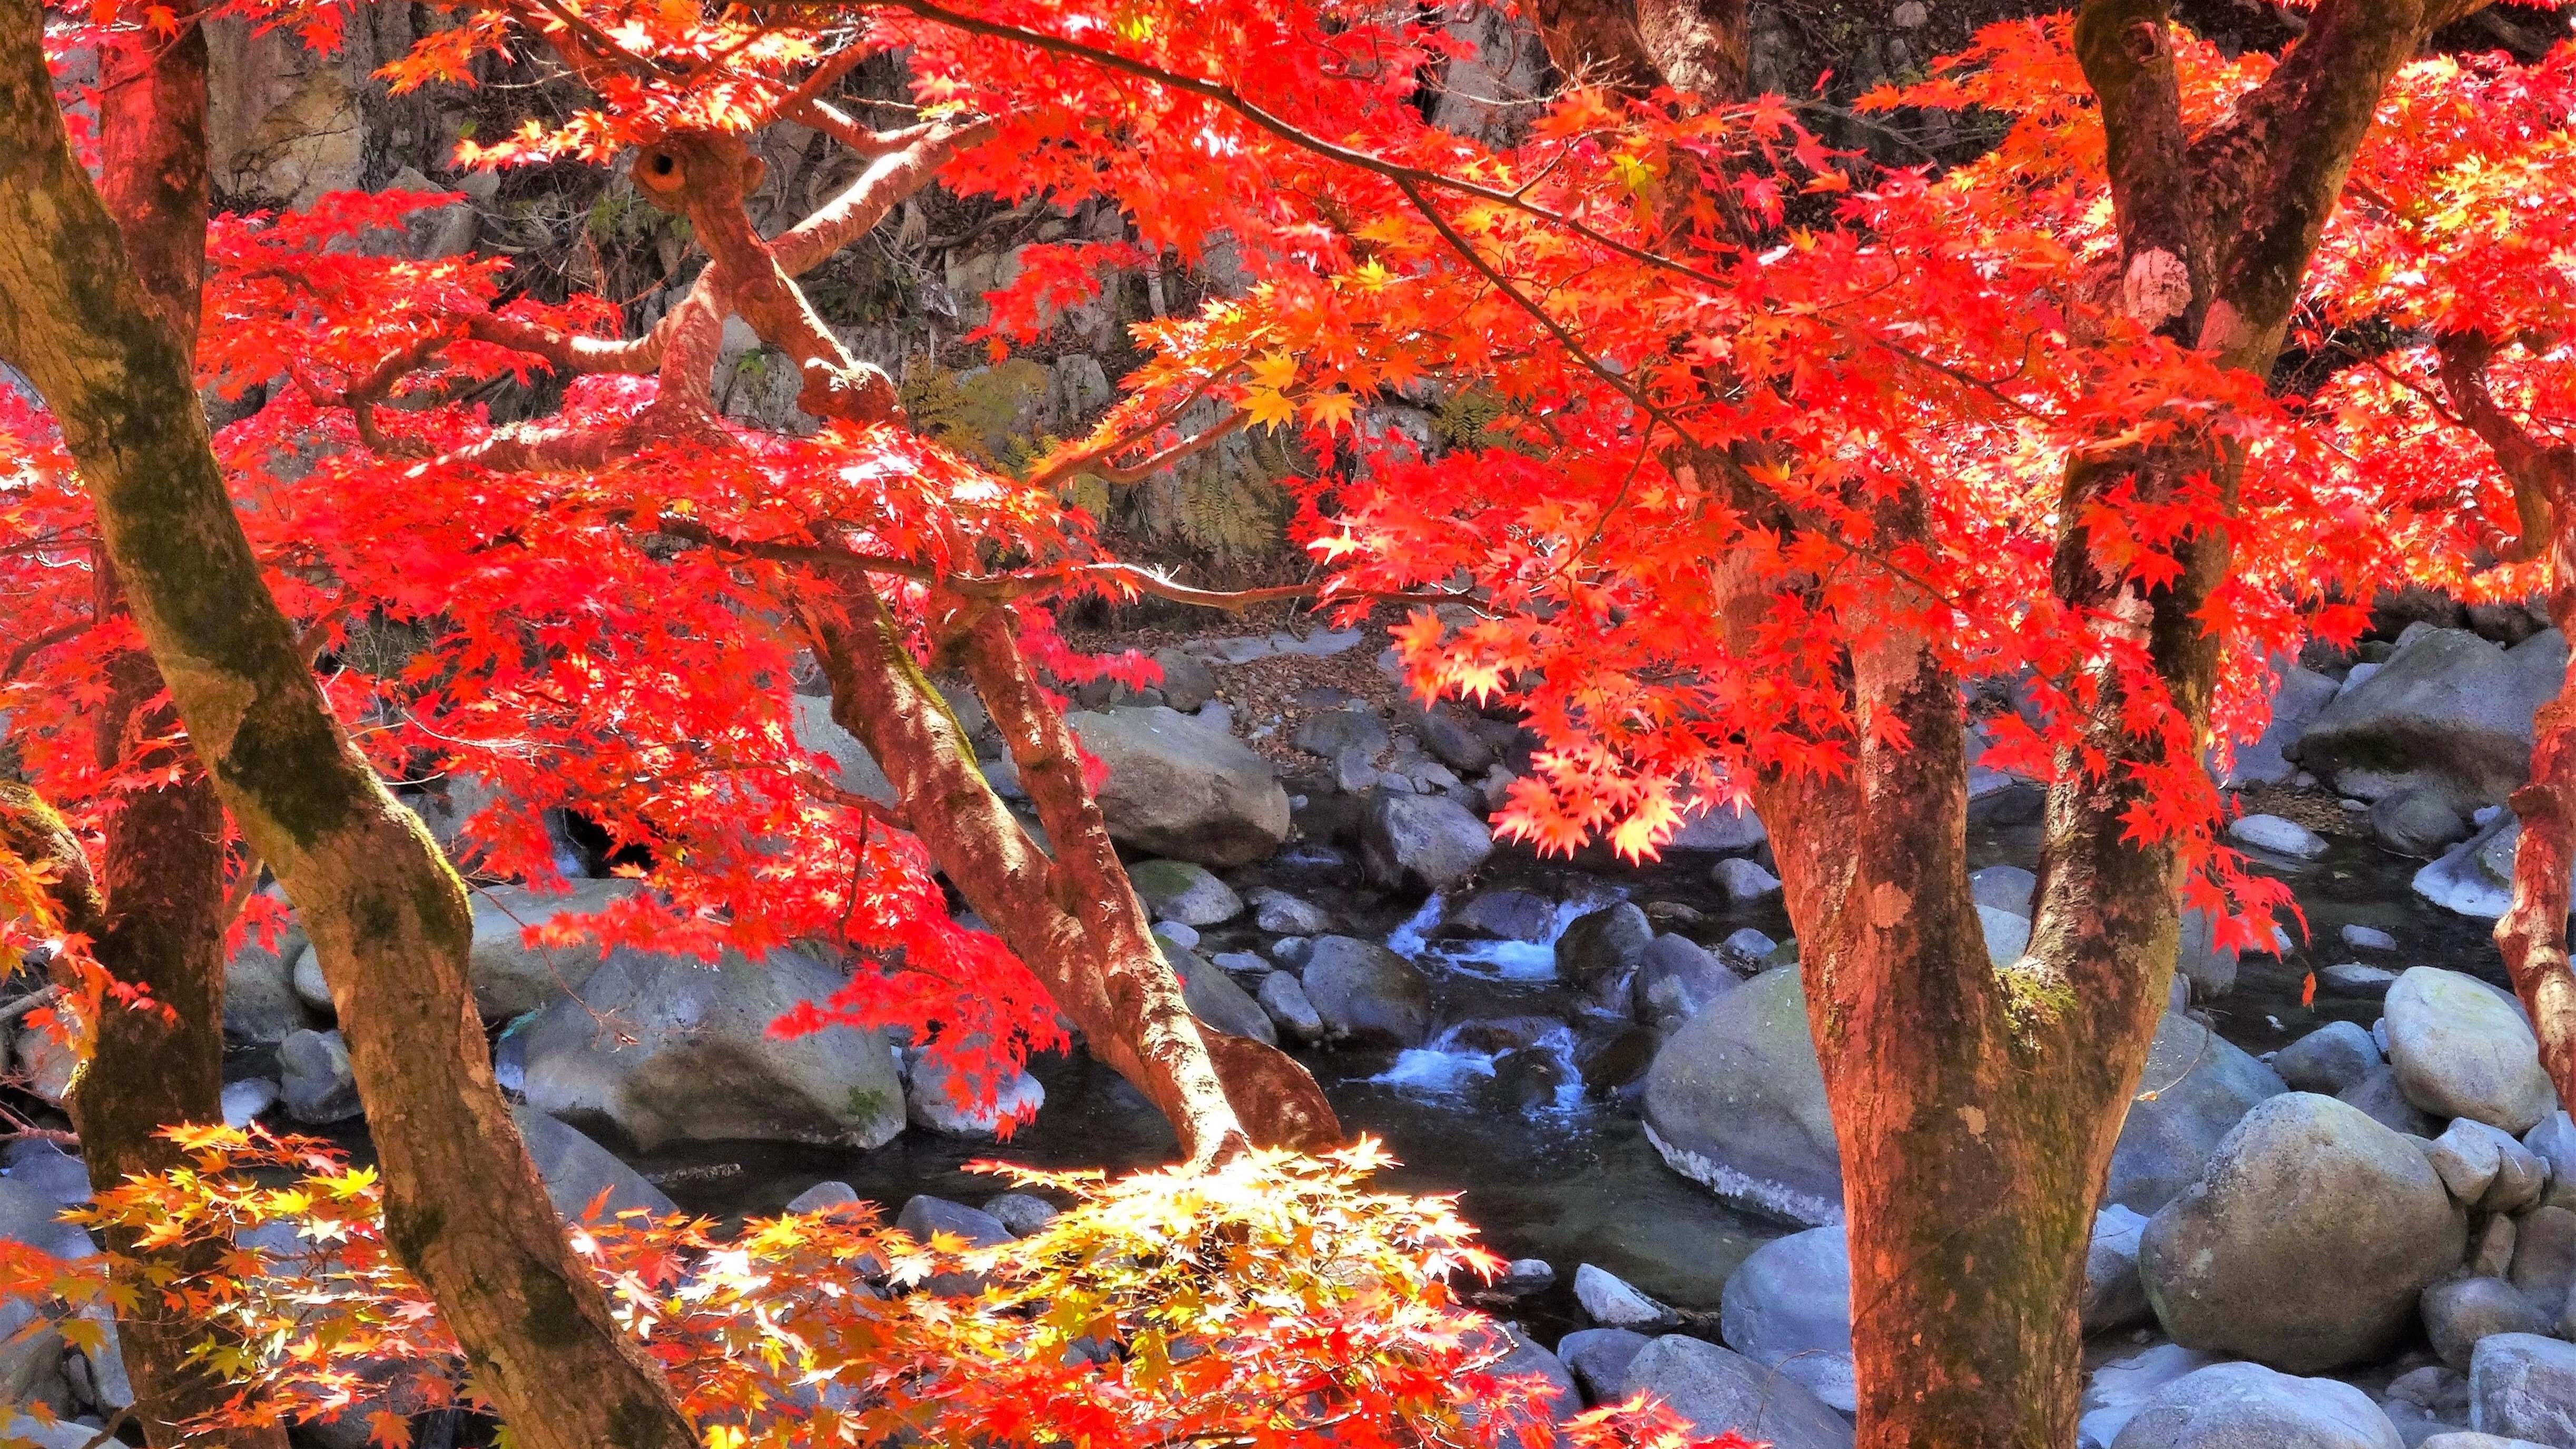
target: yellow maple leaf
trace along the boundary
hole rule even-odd
[[[1355,395],[1336,389],[1317,394],[1306,403],[1304,412],[1310,421],[1323,425],[1329,430],[1336,431],[1351,424],[1358,400]]]
[[[1276,391],[1265,387],[1248,388],[1241,403],[1247,415],[1256,426],[1275,427],[1291,423],[1295,420],[1297,411],[1294,403]]]
[[[1298,368],[1297,360],[1283,351],[1275,350],[1249,363],[1249,370],[1256,384],[1275,390],[1284,390],[1294,383]]]

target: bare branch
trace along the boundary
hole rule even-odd
[[[95,619],[84,617],[39,634],[21,644],[11,652],[4,665],[0,665],[0,682],[6,682],[15,678],[37,653],[77,637],[94,626]]]

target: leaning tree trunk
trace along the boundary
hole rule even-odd
[[[31,380],[52,408],[92,494],[104,540],[197,753],[246,838],[283,883],[317,949],[350,1049],[385,1180],[387,1239],[476,1363],[478,1384],[529,1449],[690,1449],[696,1438],[668,1383],[611,1317],[604,1292],[571,1252],[496,1086],[465,976],[471,922],[463,886],[413,816],[396,804],[330,714],[231,508],[184,355],[135,280],[113,222],[69,150],[45,65],[37,0],[0,0],[0,353]]]
[[[66,1100],[94,1189],[183,1165],[185,1157],[160,1132],[170,1126],[221,1121],[223,943],[226,927],[222,807],[202,770],[188,769],[176,783],[126,793],[105,822],[97,886],[104,899],[90,954],[109,978],[143,989],[160,1010],[106,1010],[95,1024],[94,1052],[74,1079]],[[103,56],[100,95],[101,187],[139,281],[183,350],[192,352],[199,317],[209,185],[205,135],[206,44],[199,26],[185,21],[177,35],[113,44]],[[284,1428],[191,1431],[189,1423],[223,1405],[233,1388],[190,1356],[211,1328],[170,1304],[153,1281],[214,1268],[218,1245],[149,1250],[132,1229],[111,1229],[107,1247],[129,1264],[130,1301],[117,1316],[123,1358],[146,1439],[157,1448],[192,1440],[284,1449]],[[105,666],[111,688],[97,724],[100,768],[115,769],[139,734],[159,734],[173,721],[155,702],[165,687],[148,654],[126,651]],[[125,608],[113,567],[97,553],[94,617],[107,620]]]
[[[1096,802],[1082,782],[1078,752],[1068,727],[1039,691],[1014,640],[1008,609],[996,606],[965,623],[956,643],[1010,747],[1055,853],[1040,850],[986,783],[961,724],[919,667],[896,622],[862,572],[849,568],[838,603],[808,603],[804,613],[833,693],[833,717],[869,748],[896,788],[906,821],[968,902],[1036,974],[1094,1054],[1137,1086],[1175,1126],[1185,1158],[1204,1165],[1245,1144],[1316,1149],[1338,1142],[1340,1126],[1311,1076],[1283,1052],[1197,1024],[1117,859]]]

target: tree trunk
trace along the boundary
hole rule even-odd
[[[465,974],[471,923],[463,887],[415,818],[395,803],[331,716],[231,508],[182,349],[153,315],[111,220],[68,149],[40,46],[41,12],[34,0],[0,0],[0,349],[51,405],[92,494],[102,531],[138,623],[223,802],[294,901],[331,986],[381,1161],[389,1243],[426,1288],[474,1362],[479,1385],[528,1449],[692,1449],[696,1438],[665,1379],[611,1318],[603,1291],[571,1252],[496,1086]]]
[[[1273,1047],[1216,1033],[1193,1019],[1111,845],[1095,800],[1083,785],[1072,733],[1030,679],[1004,608],[989,609],[966,626],[958,644],[1037,804],[1055,855],[1041,851],[985,782],[961,724],[916,663],[895,621],[862,572],[846,570],[840,606],[808,605],[805,617],[833,691],[833,717],[869,748],[896,787],[906,820],[963,896],[1041,980],[1094,1054],[1137,1086],[1174,1125],[1185,1158],[1204,1165],[1247,1143],[1314,1149],[1338,1142],[1340,1126],[1309,1074]]]

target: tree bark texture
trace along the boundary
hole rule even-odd
[[[69,151],[41,50],[41,12],[34,0],[0,0],[0,354],[33,382],[53,410],[87,483],[130,606],[219,797],[294,900],[332,990],[381,1160],[389,1242],[438,1303],[490,1399],[529,1449],[690,1449],[696,1439],[667,1382],[610,1317],[605,1295],[571,1252],[495,1085],[465,976],[471,924],[463,886],[415,818],[393,800],[331,716],[230,505],[183,352],[125,259],[115,225]]]
[[[961,724],[916,662],[898,624],[861,571],[848,569],[837,602],[808,604],[804,613],[833,693],[833,717],[867,746],[898,791],[906,821],[963,896],[1039,978],[1094,1054],[1137,1086],[1173,1124],[1187,1160],[1207,1164],[1247,1144],[1315,1150],[1339,1143],[1340,1125],[1309,1073],[1268,1045],[1219,1033],[1196,1022],[1117,858],[1095,799],[1082,782],[1079,752],[1069,728],[1029,675],[1006,608],[984,608],[964,616],[955,644],[1006,739],[1055,853],[1042,852],[986,783]]]

